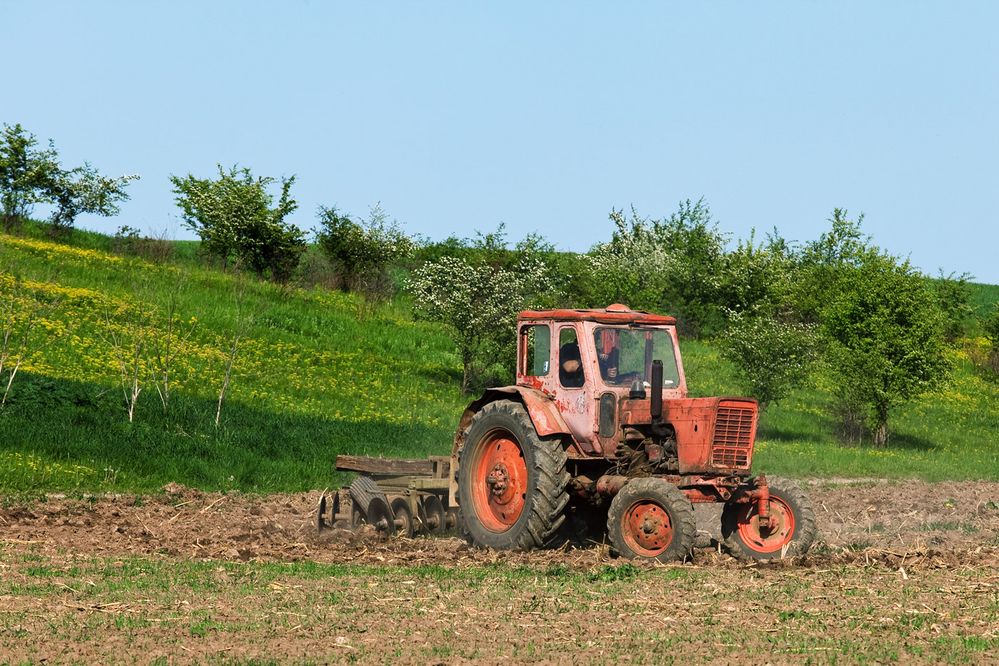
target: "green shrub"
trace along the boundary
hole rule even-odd
[[[966,334],[969,321],[973,318],[974,309],[971,303],[972,292],[969,282],[971,276],[966,273],[960,275],[950,274],[945,276],[941,270],[938,278],[931,283],[938,306],[943,314],[943,329],[945,337],[951,343]]]
[[[338,286],[344,291],[356,291],[378,299],[390,296],[393,290],[389,270],[393,263],[412,254],[413,243],[399,227],[395,221],[390,221],[379,204],[371,209],[368,220],[356,222],[333,207],[320,206],[318,215],[320,226],[316,231],[317,244],[329,259],[338,277]]]
[[[57,153],[50,143],[49,149],[38,149],[36,137],[27,131],[19,124],[9,125],[5,123],[0,134],[0,208],[2,208],[3,226],[5,230],[10,231],[18,227],[30,214],[34,204],[48,202],[49,198],[45,190],[45,184],[58,169]]]
[[[732,313],[729,326],[721,339],[722,355],[736,366],[744,390],[759,401],[762,410],[786,397],[791,390],[805,383],[812,371],[817,354],[817,338],[814,326],[795,322],[785,321],[769,313],[755,311],[744,313]]]
[[[538,237],[530,236],[516,246],[510,257],[516,257],[517,263],[510,265],[507,258],[498,266],[483,260],[488,254],[481,251],[479,263],[471,263],[463,258],[446,256],[425,263],[414,271],[407,282],[407,288],[414,298],[414,313],[420,319],[445,323],[458,349],[463,367],[462,390],[467,392],[488,383],[504,383],[509,380],[515,353],[515,325],[517,313],[524,308],[550,306],[561,297],[560,282],[544,256],[551,247],[541,243]],[[503,240],[479,236],[479,249],[484,251],[483,245],[499,243]]]
[[[984,319],[983,324],[983,331],[990,345],[989,354],[989,366],[992,372],[999,374],[999,302],[994,304],[991,314]]]
[[[297,208],[297,202],[290,197],[290,189],[295,180],[295,176],[280,179],[281,191],[276,207],[267,189],[276,180],[269,177],[254,178],[249,169],[233,167],[227,172],[218,164],[218,179],[199,179],[190,174],[183,178],[171,176],[178,205],[182,208],[184,224],[200,236],[203,252],[222,261],[224,267],[234,263],[252,270],[261,278],[268,272],[275,281],[284,283],[291,277],[306,246],[304,232],[283,219]]]
[[[670,313],[676,316],[683,333],[695,337],[720,330],[724,320],[719,299],[724,269],[724,246],[727,238],[718,231],[707,205],[701,200],[694,203],[687,199],[669,218],[655,219],[641,217],[633,207],[630,217],[615,209],[609,216],[615,227],[609,242],[598,244],[590,253],[589,285],[591,298],[601,305],[617,302],[625,303],[634,308]]]
[[[868,248],[857,267],[842,270],[835,292],[827,294],[828,300],[821,310],[821,329],[827,342],[826,362],[834,377],[835,392],[844,413],[858,415],[873,433],[874,445],[885,446],[889,438],[888,424],[890,412],[898,405],[946,383],[950,368],[942,332],[940,311],[923,278],[907,263]]]

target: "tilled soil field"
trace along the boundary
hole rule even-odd
[[[46,661],[285,662],[611,662],[658,663],[710,659],[723,663],[999,661],[999,483],[827,482],[806,483],[819,523],[820,541],[806,559],[763,566],[739,564],[712,548],[718,515],[699,508],[701,544],[692,562],[670,566],[633,565],[611,557],[605,545],[528,553],[501,553],[471,549],[459,538],[380,539],[371,532],[316,534],[315,511],[321,493],[259,496],[203,493],[172,485],[156,496],[49,500],[0,508],[0,662]]]

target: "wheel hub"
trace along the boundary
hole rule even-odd
[[[502,462],[498,462],[489,473],[486,482],[491,488],[491,493],[497,497],[502,497],[509,485],[510,477],[506,467]]]
[[[494,532],[504,532],[516,523],[523,513],[527,498],[528,484],[528,472],[524,454],[519,443],[511,433],[501,428],[481,440],[474,457],[473,470],[472,498],[476,514],[483,526]]]
[[[771,496],[770,501],[770,515],[766,518],[761,519],[754,507],[750,506],[738,525],[738,531],[743,542],[751,549],[760,553],[771,553],[779,551],[792,540],[795,528],[795,517],[792,509],[782,498]]]
[[[624,515],[624,537],[636,552],[644,556],[654,557],[668,548],[673,538],[673,527],[669,515],[664,508],[652,500],[635,502]]]

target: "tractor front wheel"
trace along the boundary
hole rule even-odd
[[[540,439],[528,414],[522,405],[509,401],[498,401],[485,405],[473,418],[465,437],[465,443],[459,454],[458,479],[458,497],[461,522],[474,545],[504,550],[528,550],[547,545],[565,519],[564,512],[569,499],[566,487],[570,478],[566,468],[566,454],[559,439]]]
[[[662,479],[652,477],[631,479],[615,496],[609,507],[607,526],[609,538],[615,550],[624,557],[654,560],[665,562],[685,559],[693,547],[696,534],[696,524],[692,505],[688,498],[674,485]]]
[[[785,479],[774,478],[769,481],[769,519],[760,521],[757,503],[731,503],[726,505],[722,514],[722,533],[724,549],[735,558],[745,560],[769,560],[804,555],[810,547],[816,536],[817,532],[812,506],[807,496],[798,485]]]

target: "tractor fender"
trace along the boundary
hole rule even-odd
[[[524,405],[539,436],[543,437],[558,434],[566,434],[571,436],[571,432],[552,399],[537,389],[521,386],[507,386],[487,389],[481,397],[469,404],[463,413],[456,430],[452,456],[456,456],[464,442],[464,436],[475,414],[485,405],[498,400],[511,399]]]

